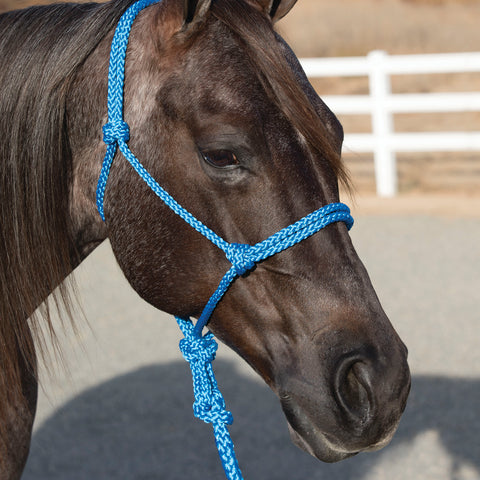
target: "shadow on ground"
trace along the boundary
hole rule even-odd
[[[114,379],[83,393],[59,410],[36,432],[24,480],[105,480],[116,479],[155,480],[188,480],[224,479],[210,427],[193,418],[191,383],[188,366],[180,362],[167,365],[147,367]],[[431,376],[414,376],[409,404],[396,437],[390,446],[378,453],[361,455],[334,465],[322,464],[290,444],[284,419],[276,400],[267,388],[238,374],[232,364],[218,359],[215,367],[221,388],[236,419],[231,431],[245,479],[305,479],[356,480],[364,478],[388,456],[396,459],[394,453],[410,447],[418,436],[429,431],[434,431],[442,448],[450,457],[451,470],[447,477],[455,480],[459,469],[465,464],[480,473],[480,448],[477,441],[480,428],[480,380],[455,379]]]

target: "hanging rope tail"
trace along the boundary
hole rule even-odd
[[[344,222],[349,230],[353,225],[353,219],[347,206],[342,203],[333,203],[320,208],[293,224],[279,231],[256,245],[252,245],[227,242],[206,226],[185,209],[166,191],[154,179],[130,150],[127,144],[130,138],[130,129],[123,116],[124,99],[125,65],[128,42],[131,28],[136,17],[141,10],[162,0],[140,0],[129,7],[119,21],[113,38],[110,56],[108,84],[108,122],[103,128],[103,139],[107,147],[97,187],[97,207],[101,217],[105,222],[104,199],[108,178],[115,155],[118,149],[137,173],[157,196],[174,212],[193,228],[224,252],[232,266],[225,274],[194,325],[191,319],[176,317],[177,322],[184,336],[180,343],[180,350],[191,368],[195,401],[193,407],[194,415],[205,422],[212,424],[218,451],[226,476],[228,480],[243,480],[234,451],[234,447],[227,426],[233,424],[233,416],[226,408],[224,399],[218,387],[213,371],[212,365],[218,346],[211,332],[201,335],[216,307],[234,281],[254,268],[256,264],[299,243],[332,223]]]
[[[214,433],[218,452],[227,478],[231,480],[239,480],[243,478],[234,452],[234,447],[227,426],[233,423],[232,413],[226,410],[224,398],[218,388],[212,366],[218,346],[211,333],[199,338],[195,333],[193,325],[190,320],[176,317],[177,322],[180,327],[185,338],[180,341],[180,349],[185,359],[189,362],[192,373],[195,401],[193,407],[194,415],[205,422],[213,425]]]

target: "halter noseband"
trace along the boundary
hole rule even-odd
[[[308,238],[331,223],[344,222],[350,230],[353,224],[349,208],[341,203],[332,203],[317,210],[291,225],[279,231],[256,245],[229,243],[215,233],[186,210],[167,192],[160,186],[132,153],[127,144],[129,137],[129,127],[123,117],[125,69],[126,54],[131,27],[136,17],[141,10],[162,0],[140,0],[132,5],[122,16],[117,26],[111,47],[108,82],[108,122],[103,128],[103,138],[107,148],[97,188],[97,207],[101,217],[105,222],[104,209],[104,198],[109,172],[118,148],[137,173],[163,202],[186,222],[224,252],[232,266],[223,277],[217,289],[212,295],[195,325],[189,318],[175,317],[185,337],[180,343],[180,348],[184,357],[189,363],[192,371],[195,400],[193,407],[195,416],[213,425],[218,450],[228,480],[239,480],[243,478],[238,465],[233,448],[233,444],[226,426],[233,422],[232,414],[225,409],[225,403],[222,395],[218,388],[211,364],[215,357],[217,344],[211,331],[202,337],[202,332],[216,306],[235,279],[253,269],[256,264]]]

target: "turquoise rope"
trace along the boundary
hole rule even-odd
[[[121,18],[117,26],[112,43],[110,57],[108,83],[108,122],[103,128],[103,138],[107,148],[97,187],[97,207],[101,217],[105,222],[104,203],[105,191],[112,163],[118,148],[137,173],[166,205],[186,222],[224,252],[232,266],[222,278],[215,292],[210,298],[195,325],[189,318],[175,318],[185,337],[180,341],[180,350],[190,366],[192,373],[195,402],[193,408],[196,417],[213,426],[218,451],[226,476],[228,480],[242,480],[243,478],[235,456],[233,443],[227,428],[233,421],[233,416],[226,408],[224,398],[219,390],[213,371],[212,365],[218,346],[211,331],[202,337],[202,332],[216,307],[234,280],[253,269],[257,263],[291,247],[311,236],[331,223],[344,222],[349,230],[353,225],[353,219],[347,206],[341,203],[332,203],[315,211],[293,224],[281,230],[255,245],[229,243],[206,226],[185,209],[166,191],[155,180],[130,150],[127,144],[129,140],[129,127],[123,117],[126,50],[132,25],[140,10],[162,0],[140,0],[132,5]]]

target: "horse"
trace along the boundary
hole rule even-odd
[[[20,478],[29,450],[37,396],[37,355],[43,356],[46,335],[56,336],[50,319],[54,309],[73,322],[74,283],[70,274],[107,237],[118,263],[132,288],[152,306],[176,316],[197,318],[230,263],[223,253],[162,203],[119,154],[114,159],[104,199],[105,222],[97,212],[95,193],[105,151],[101,132],[107,118],[109,50],[116,24],[133,0],[113,0],[107,3],[63,4],[37,7],[1,14],[0,210],[2,249],[0,255],[0,479],[8,480]],[[141,11],[132,28],[126,63],[124,119],[131,125],[129,144],[155,179],[187,210],[227,241],[253,245],[322,206],[339,201],[339,182],[350,185],[341,156],[343,130],[340,123],[312,88],[292,50],[275,29],[276,22],[290,12],[296,0],[164,0]],[[235,282],[210,316],[208,329],[249,363],[279,398],[294,443],[322,461],[335,462],[363,451],[377,450],[390,442],[405,407],[410,385],[407,351],[382,308],[365,269],[355,251],[344,222],[334,222],[305,241],[259,263]]]

